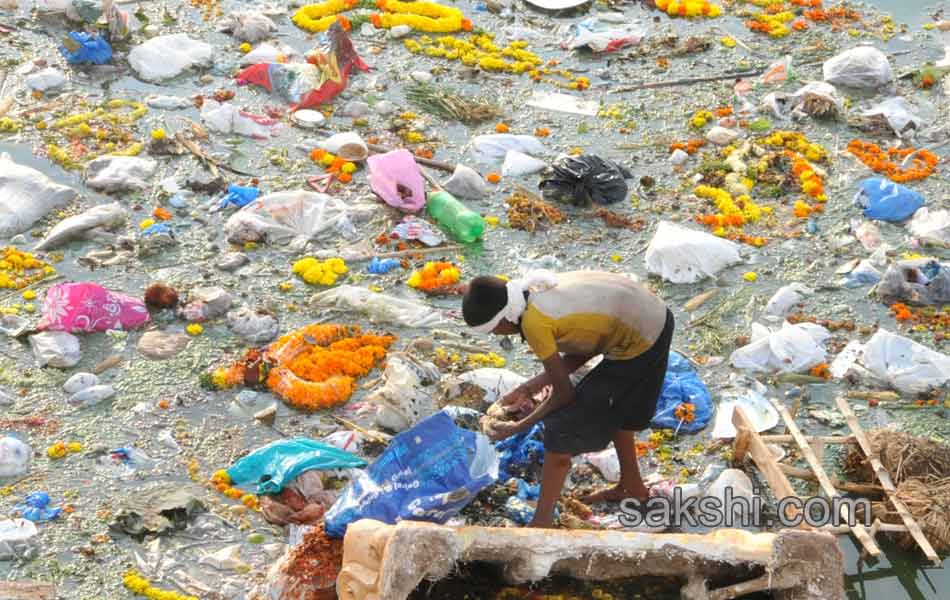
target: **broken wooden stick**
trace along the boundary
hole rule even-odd
[[[716,76],[685,78],[681,79],[666,81],[647,83],[642,83],[621,87],[609,91],[606,93],[619,93],[649,89],[653,89],[712,82],[758,76],[763,73],[766,69],[756,69],[746,71],[720,75]]]
[[[414,160],[421,165],[427,166],[447,172],[452,173],[455,171],[456,165],[422,157],[413,154]],[[367,148],[374,153],[385,153],[393,151],[394,149],[388,148],[375,144],[367,144]]]

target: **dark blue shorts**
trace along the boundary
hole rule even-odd
[[[668,309],[666,324],[660,336],[651,348],[637,357],[627,360],[609,360],[605,358],[576,385],[574,402],[545,418],[544,443],[546,451],[574,455],[603,450],[618,431],[639,431],[648,428],[655,411],[665,377],[674,328],[674,317]]]

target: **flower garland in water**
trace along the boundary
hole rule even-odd
[[[779,38],[788,36],[792,31],[805,31],[809,29],[808,21],[815,23],[830,23],[836,29],[841,27],[844,21],[860,21],[861,15],[856,11],[846,7],[836,7],[828,9],[824,9],[822,0],[744,0],[745,3],[761,8],[763,12],[753,15],[744,23],[750,30]],[[801,14],[802,18],[797,18],[791,7],[805,9]]]
[[[55,143],[48,143],[46,148],[48,158],[66,169],[75,169],[81,167],[80,160],[91,160],[107,154],[115,156],[137,156],[144,148],[142,143],[134,140],[132,133],[121,127],[125,125],[131,125],[146,115],[148,110],[144,104],[135,101],[120,99],[113,99],[92,111],[87,111],[60,118],[50,123],[42,120],[35,125],[38,130],[52,130],[65,132],[70,141],[69,150]]]
[[[322,262],[312,257],[306,257],[293,263],[292,269],[293,273],[297,275],[307,283],[313,285],[333,286],[337,281],[339,276],[348,273],[348,268],[342,258],[330,258]]]
[[[671,154],[677,150],[682,150],[691,155],[695,154],[696,152],[706,144],[706,141],[700,138],[689,139],[686,143],[680,142],[675,142],[670,145],[669,150]]]
[[[458,282],[460,278],[460,270],[455,266],[447,262],[437,262],[431,261],[426,263],[422,269],[414,271],[407,280],[407,285],[413,288],[429,293],[438,293],[443,291],[448,287]]]
[[[388,29],[400,25],[406,25],[417,31],[432,33],[451,33],[459,31],[471,31],[473,27],[471,21],[465,18],[461,10],[431,2],[418,1],[410,2],[404,2],[397,0],[377,0],[376,4],[379,9],[386,12],[373,14],[370,20],[377,29]]]
[[[788,23],[794,20],[795,16],[792,12],[786,11],[773,14],[759,13],[744,23],[751,31],[763,33],[767,34],[774,38],[780,38],[788,36],[791,31]]]
[[[916,150],[910,147],[906,148],[891,148],[885,151],[876,144],[853,139],[847,146],[847,150],[873,171],[884,175],[895,182],[901,183],[924,179],[934,172],[940,159],[937,155],[928,150]],[[906,169],[901,168],[899,164],[893,161],[902,160],[911,154],[915,154],[910,162],[912,166]]]
[[[323,32],[330,28],[335,22],[339,21],[345,30],[349,32],[350,24],[347,18],[339,14],[356,8],[359,4],[359,0],[328,0],[317,4],[310,4],[302,7],[291,17],[294,24],[303,29],[313,32]]]
[[[467,66],[477,66],[485,71],[504,72],[515,74],[527,73],[534,81],[544,81],[562,87],[583,91],[591,86],[588,78],[575,75],[567,70],[555,70],[544,66],[544,61],[529,50],[527,42],[519,40],[513,41],[503,48],[495,45],[493,33],[472,34],[466,41],[453,36],[442,36],[434,39],[428,36],[422,36],[418,40],[408,39],[404,40],[405,47],[413,54],[423,54],[430,57],[458,61]],[[551,79],[550,76],[560,76],[568,81],[564,82]]]
[[[757,204],[747,195],[741,195],[734,199],[726,190],[706,185],[700,185],[694,190],[694,194],[701,198],[712,200],[718,209],[717,214],[703,214],[698,216],[697,220],[713,230],[714,235],[721,237],[731,237],[728,228],[741,229],[745,224],[758,222],[763,215],[770,215],[773,208]],[[765,237],[757,236],[736,235],[735,238],[750,245],[760,247],[765,245],[767,241]]]
[[[13,247],[6,247],[0,259],[0,289],[20,289],[56,274],[55,268],[50,265],[35,258],[33,254],[21,251]]]
[[[688,18],[703,17],[714,18],[720,16],[722,12],[722,8],[718,5],[708,2],[708,0],[655,0],[656,8],[666,13],[671,17],[681,17]]]
[[[230,499],[239,500],[245,506],[256,511],[260,509],[259,500],[254,494],[247,493],[240,489],[231,485],[231,479],[226,470],[221,469],[213,473],[209,483],[219,492]]]
[[[341,157],[332,154],[322,149],[318,148],[311,151],[310,157],[313,162],[324,167],[326,173],[334,175],[336,179],[342,183],[346,184],[352,182],[352,174],[356,172],[357,168],[356,164]]]
[[[199,597],[179,593],[174,591],[162,590],[152,586],[148,580],[143,577],[135,570],[128,570],[123,577],[123,583],[124,587],[134,594],[148,598],[152,600],[199,600]]]
[[[362,333],[360,328],[335,325],[311,325],[281,338],[271,345],[266,353],[266,360],[274,365],[267,375],[267,386],[289,405],[306,410],[315,410],[329,408],[346,402],[353,393],[356,379],[365,376],[385,358],[387,349],[396,338],[388,335],[380,336]]]

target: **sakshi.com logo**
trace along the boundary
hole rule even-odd
[[[836,496],[832,498],[791,496],[779,499],[776,513],[764,510],[764,500],[756,494],[750,498],[740,494],[735,494],[731,487],[724,487],[722,496],[684,497],[681,488],[674,488],[671,497],[657,496],[644,502],[633,498],[624,499],[620,504],[619,522],[625,527],[636,527],[640,526],[681,528],[685,527],[794,528],[804,524],[815,528],[827,526],[835,527],[844,526],[854,527],[859,524],[858,515],[863,517],[862,525],[871,526],[871,504],[867,498],[849,498]]]

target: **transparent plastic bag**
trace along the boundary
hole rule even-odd
[[[440,372],[434,364],[420,361],[406,354],[397,353],[388,355],[386,368],[383,374],[384,385],[367,396],[364,401],[376,405],[375,420],[378,425],[392,431],[399,432],[406,430],[438,410],[433,392],[435,388],[432,384],[439,379]]]
[[[23,475],[28,472],[32,456],[32,451],[29,445],[14,437],[7,435],[0,439],[0,477],[14,477]]]
[[[183,32],[155,37],[132,49],[128,55],[129,64],[139,77],[146,81],[159,81],[174,78],[190,68],[198,66],[210,66],[212,62],[213,50],[210,44],[193,39]]]
[[[34,223],[53,210],[64,207],[78,197],[78,192],[68,187],[55,183],[40,171],[15,163],[7,153],[1,153],[0,158],[0,238],[8,238],[28,230]]]
[[[935,351],[910,339],[890,332],[880,328],[865,346],[862,362],[867,369],[899,390],[909,393],[922,393],[950,381],[950,357]]]
[[[311,299],[311,306],[318,308],[332,308],[362,314],[373,323],[384,323],[409,327],[427,328],[442,324],[444,320],[440,313],[421,303],[371,291],[367,289],[349,285],[343,285],[314,294]]]
[[[714,275],[727,266],[740,262],[739,247],[733,242],[699,231],[686,228],[663,220],[659,226],[645,253],[645,262],[649,273],[656,274],[673,283],[692,283]]]
[[[755,372],[772,372],[776,371],[795,373],[814,366],[824,361],[826,353],[821,344],[831,335],[826,328],[810,323],[801,323],[793,325],[786,322],[778,331],[771,332],[766,336],[760,336],[751,343],[734,351],[729,360],[734,367]]]
[[[823,67],[823,80],[833,84],[856,88],[875,89],[882,87],[892,82],[893,78],[892,68],[885,54],[878,49],[868,46],[860,46],[845,51],[824,62]]]
[[[765,310],[767,314],[776,316],[783,317],[790,311],[792,307],[801,302],[805,296],[812,294],[813,290],[802,284],[797,282],[782,287],[774,294],[768,302]]]

